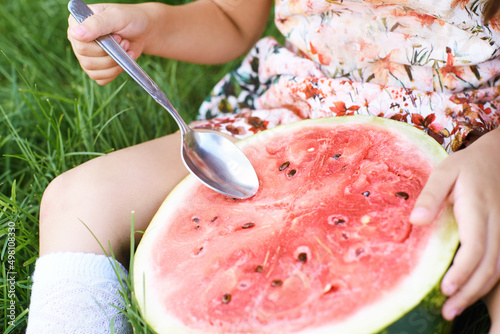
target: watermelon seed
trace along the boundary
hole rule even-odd
[[[282,286],[283,282],[282,280],[274,280],[271,282],[271,286],[276,287]]]
[[[211,222],[215,222],[213,221],[217,220],[218,216],[213,217],[210,221]]]
[[[222,303],[227,304],[231,301],[231,294],[227,293],[223,295],[222,299]]]
[[[371,218],[369,215],[365,215],[361,217],[361,223],[366,225],[367,224],[370,222]]]
[[[405,200],[406,200],[410,197],[409,196],[406,192],[398,192],[394,195],[396,195],[396,197],[401,198]]]
[[[200,225],[196,225],[195,228],[195,229],[199,229],[200,227]]]
[[[362,193],[363,196],[368,197],[370,194],[370,192],[368,191],[366,191]]]
[[[197,251],[195,254],[195,255],[199,255],[203,250],[204,247],[202,245]]]
[[[339,290],[339,286],[335,285],[327,284],[324,289],[323,292],[323,294],[333,293],[338,291]]]
[[[302,263],[305,263],[307,260],[307,253],[303,252],[299,254],[298,257],[298,261]]]
[[[330,215],[332,216],[328,216],[327,221],[329,225],[333,225],[338,226],[343,225],[347,222],[346,221],[343,216],[337,215]]]
[[[259,272],[259,273],[263,271],[263,266],[262,265],[258,265],[255,270],[255,272]]]
[[[290,163],[291,162],[287,161],[285,162],[279,167],[279,171],[282,171],[289,167]]]
[[[364,253],[366,251],[362,248],[358,248],[355,250],[355,254],[357,257]]]
[[[200,219],[197,217],[193,217],[192,220],[194,223],[198,223]]]
[[[246,223],[242,225],[242,229],[246,229],[254,227],[256,225],[252,222],[247,222],[249,223]]]
[[[289,171],[287,175],[289,177],[293,177],[296,173],[297,171],[294,169],[293,169]]]
[[[348,237],[346,233],[342,233],[342,237],[344,240],[348,239]]]
[[[335,218],[333,221],[334,225],[343,225],[345,222],[345,220],[340,218]]]
[[[341,156],[341,154],[336,154],[333,156],[331,157],[335,160],[338,160]]]

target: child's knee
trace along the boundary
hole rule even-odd
[[[65,211],[71,211],[72,193],[80,188],[79,180],[72,176],[71,170],[58,176],[49,183],[42,196],[40,207],[40,228],[42,229],[51,222],[55,222],[54,216],[60,215]]]
[[[63,179],[65,174],[61,174],[61,175],[52,180],[46,188],[43,194],[40,205],[40,231],[47,227],[47,223],[51,221],[50,217],[57,209],[60,203],[61,198],[65,196],[64,192],[67,190],[62,187]]]
[[[116,228],[116,220],[110,218],[114,215],[111,201],[104,200],[112,190],[112,184],[103,182],[101,173],[84,168],[83,170],[72,170],[64,173],[54,179],[46,189],[41,200],[40,215],[40,254],[69,251],[101,254],[109,250],[107,246],[111,244],[114,251],[118,251],[127,240],[127,229]],[[104,245],[104,251],[100,246]]]
[[[77,167],[67,171],[53,179],[45,190],[41,200],[40,217],[41,223],[52,220],[56,217],[63,217],[66,219],[81,219],[92,214],[94,210],[99,210],[103,207],[110,208],[109,202],[111,196],[116,195],[118,186],[113,178],[114,173],[112,166],[107,165],[106,157],[104,156],[89,161]],[[108,201],[102,201],[106,198]]]

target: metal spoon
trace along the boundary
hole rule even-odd
[[[181,151],[183,161],[189,171],[197,177],[205,185],[218,192],[236,198],[249,198],[257,193],[259,182],[256,173],[251,163],[238,147],[225,137],[215,132],[201,132],[190,129],[173,106],[165,94],[142,69],[111,36],[100,36],[96,41],[118,64],[164,108],[171,114],[179,126],[183,140]],[[94,13],[82,0],[71,0],[68,5],[69,11],[80,24]]]

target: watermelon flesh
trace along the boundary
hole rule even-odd
[[[254,197],[245,200],[235,199],[216,193],[189,177],[169,196],[146,233],[136,255],[136,285],[146,318],[159,332],[214,333],[266,333],[317,332],[337,330],[365,333],[381,330],[409,311],[433,290],[449,264],[458,241],[455,227],[450,218],[424,226],[412,226],[408,221],[409,214],[434,165],[446,155],[439,145],[428,141],[426,136],[411,130],[418,137],[408,138],[401,135],[400,125],[376,119],[352,116],[345,119],[310,121],[296,123],[249,140],[242,148],[256,169],[261,184],[259,191]],[[437,263],[423,263],[436,255],[436,250],[441,254]],[[399,311],[380,310],[386,304]],[[418,291],[421,295],[416,296],[408,289]]]

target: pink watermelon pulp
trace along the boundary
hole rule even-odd
[[[304,331],[318,333],[371,333],[386,328],[425,300],[429,303],[429,296],[439,294],[435,288],[450,262],[458,243],[456,228],[450,215],[445,213],[440,220],[426,226],[412,226],[408,221],[409,213],[432,168],[447,155],[428,135],[403,123],[370,117],[349,117],[303,121],[264,132],[241,142],[241,147],[255,167],[261,184],[258,193],[250,199],[238,200],[214,192],[189,176],[168,197],[146,232],[136,254],[135,289],[146,320],[159,332],[208,333],[287,333]]]

